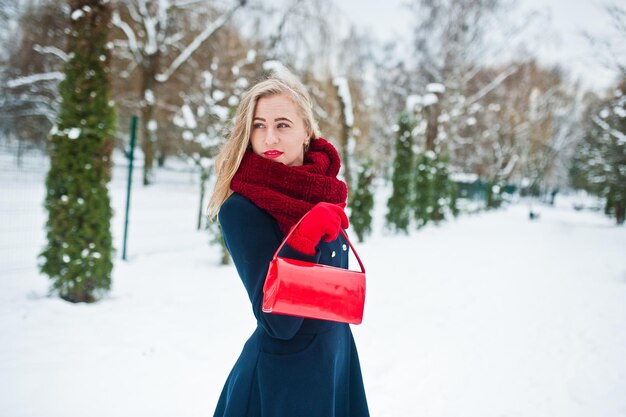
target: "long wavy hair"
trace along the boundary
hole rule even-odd
[[[227,140],[217,155],[215,160],[216,182],[207,207],[207,214],[211,220],[217,215],[222,204],[233,192],[230,188],[231,181],[238,169],[242,159],[250,143],[250,134],[255,110],[257,103],[260,98],[283,94],[290,98],[296,107],[300,116],[303,120],[305,129],[309,136],[310,140],[315,140],[318,136],[318,126],[314,119],[311,99],[304,85],[290,72],[283,70],[278,74],[274,74],[251,87],[244,95],[235,113],[232,129]]]

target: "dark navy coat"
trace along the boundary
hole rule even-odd
[[[241,195],[234,193],[223,204],[218,215],[225,242],[248,294],[257,323],[256,329],[245,345],[227,380],[218,402],[214,417],[369,417],[358,356],[349,324],[302,318],[262,312],[263,285],[270,261],[284,237],[275,219]],[[347,268],[348,254],[343,237],[339,236],[337,240],[319,245],[315,256],[307,256],[285,246],[281,252],[282,256]]]

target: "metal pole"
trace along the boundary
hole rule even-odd
[[[134,153],[136,138],[137,116],[133,115],[131,118],[130,147],[129,156],[129,166],[127,186],[127,194],[125,212],[125,219],[124,234],[123,243],[122,260],[127,260],[127,238],[128,228],[129,212],[131,192],[132,176],[133,167],[134,159]]]

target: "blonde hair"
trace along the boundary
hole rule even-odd
[[[210,219],[216,216],[222,204],[233,192],[230,188],[231,181],[239,167],[249,143],[252,123],[257,102],[261,98],[280,94],[284,94],[291,99],[296,106],[299,114],[303,120],[305,129],[312,141],[318,137],[318,127],[313,116],[312,104],[311,99],[304,85],[291,73],[283,69],[279,74],[275,74],[251,87],[244,95],[236,111],[233,121],[234,125],[227,140],[215,158],[216,183],[207,207],[207,213]]]

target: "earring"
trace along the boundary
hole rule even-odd
[[[305,152],[307,152],[309,148],[310,145],[310,141],[306,141],[306,143],[305,141],[303,145],[304,151]]]

